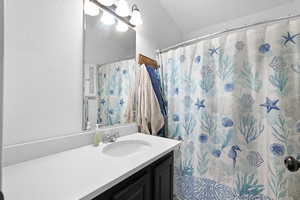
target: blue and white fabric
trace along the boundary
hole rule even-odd
[[[296,20],[287,20],[276,23],[257,26],[249,29],[228,33],[215,38],[201,41],[197,43],[161,54],[163,85],[167,103],[169,137],[178,139],[183,141],[180,151],[176,155],[175,164],[176,195],[183,200],[261,200],[265,199],[284,200],[300,200],[300,173],[291,173],[286,170],[283,161],[286,156],[290,155],[300,159],[300,19]]]

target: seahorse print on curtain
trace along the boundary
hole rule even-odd
[[[286,20],[276,23],[257,26],[248,29],[227,33],[212,39],[207,39],[185,47],[181,47],[161,54],[163,85],[168,107],[168,123],[169,137],[175,139],[182,140],[182,145],[176,156],[175,163],[175,178],[176,184],[175,193],[182,200],[291,200],[300,200],[300,174],[292,174],[286,170],[283,161],[286,156],[291,155],[300,160],[300,19],[295,20]]]

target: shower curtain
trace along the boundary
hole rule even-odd
[[[162,66],[163,87],[168,106],[168,137],[182,140],[182,145],[175,158],[175,193],[181,200],[284,200],[300,200],[300,173],[289,173],[284,166],[284,158],[290,154],[300,160],[300,19],[297,20],[285,20],[278,23],[267,24],[225,34],[212,39],[204,40],[188,46],[169,51],[160,55]]]
[[[136,64],[135,59],[129,59],[108,64],[100,65],[98,68],[98,75],[97,79],[98,83],[98,94],[99,98],[98,105],[97,124],[106,125],[112,125],[126,122],[125,116],[124,116],[128,103],[129,98],[132,94],[135,83],[135,66]]]

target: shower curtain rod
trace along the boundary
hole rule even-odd
[[[184,47],[189,45],[200,41],[206,39],[220,35],[226,33],[239,30],[244,29],[251,27],[269,23],[274,23],[279,21],[291,19],[300,17],[300,13],[296,15],[288,16],[275,19],[267,20],[250,24],[249,24],[242,26],[232,28],[210,34],[209,34],[183,42],[177,44],[167,48],[160,50],[158,48],[157,53],[158,54],[164,53],[170,50],[176,49],[180,47]]]

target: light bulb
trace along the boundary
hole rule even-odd
[[[118,23],[116,27],[116,30],[120,32],[124,32],[128,31],[128,27],[124,22],[120,21],[118,21]]]
[[[127,2],[124,0],[119,0],[119,2],[117,4],[116,12],[119,16],[124,17],[125,17],[129,16],[130,12],[129,6]]]
[[[97,0],[97,1],[106,6],[112,6],[114,4],[114,0]]]
[[[84,10],[85,10],[85,14],[92,16],[97,16],[99,14],[99,10],[98,6],[93,3],[89,0],[86,0]]]
[[[130,19],[130,23],[137,26],[138,25],[144,24],[143,23],[142,19],[141,14],[138,8],[134,5],[133,8],[132,15]]]
[[[103,14],[100,20],[101,20],[102,23],[106,25],[113,25],[115,22],[115,18],[110,14],[106,12],[103,12]]]

